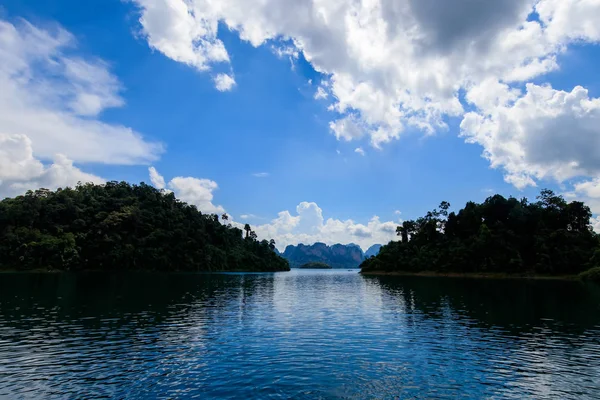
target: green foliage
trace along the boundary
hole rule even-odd
[[[405,221],[396,229],[400,240],[382,247],[378,256],[365,260],[360,267],[365,271],[392,271],[415,272],[427,271],[448,272],[498,272],[528,274],[532,273],[547,274],[577,274],[588,268],[591,264],[600,265],[599,239],[590,226],[591,211],[584,203],[574,201],[569,203],[549,190],[542,190],[537,202],[531,204],[525,199],[505,198],[500,195],[491,196],[481,204],[469,202],[458,213],[448,212],[450,204],[443,201],[438,210],[433,210],[415,221]]]
[[[332,267],[325,263],[319,262],[310,262],[300,266],[299,268],[304,269],[332,269]]]
[[[213,271],[276,271],[289,270],[289,263],[273,252],[274,245],[266,241],[259,242],[249,226],[245,238],[241,229],[220,223],[217,215],[203,214],[193,206],[177,200],[173,194],[158,190],[146,184],[132,185],[125,182],[109,182],[103,185],[87,184],[55,191],[43,189],[0,201],[0,269],[102,270]],[[223,222],[229,218],[224,214]]]
[[[600,267],[595,267],[583,272],[578,276],[583,280],[590,281],[600,283]]]

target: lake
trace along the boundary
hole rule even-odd
[[[195,275],[191,274],[0,274],[0,398],[177,398],[232,399],[273,398],[315,399],[472,398],[600,399],[600,287],[565,281],[499,280],[416,277],[363,277],[355,271],[321,270],[294,270],[288,273]]]

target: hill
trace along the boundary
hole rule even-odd
[[[109,182],[102,185],[87,184],[55,191],[43,189],[0,201],[0,269],[23,270],[91,270],[112,271],[135,270],[170,271],[289,271],[289,263],[274,252],[274,242],[256,240],[256,234],[248,229],[244,236],[241,229],[221,224],[217,215],[203,214],[196,207],[179,201],[174,195],[145,184],[131,185],[125,182]]]

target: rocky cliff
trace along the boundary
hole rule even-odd
[[[287,246],[282,256],[287,259],[292,267],[299,267],[304,264],[312,262],[319,262],[327,264],[334,268],[357,268],[364,259],[364,255],[361,249],[358,245],[352,244],[345,245],[337,244],[330,246],[318,242],[312,245],[308,245],[300,244],[296,246],[291,245]]]

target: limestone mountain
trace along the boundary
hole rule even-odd
[[[381,244],[373,244],[364,254],[365,258],[368,258],[372,256],[377,256],[382,246]]]
[[[358,245],[352,244],[345,245],[337,244],[329,246],[324,243],[318,242],[312,245],[308,245],[300,244],[296,246],[292,245],[287,246],[281,257],[287,259],[292,267],[299,267],[304,264],[314,262],[319,262],[327,264],[334,268],[357,268],[364,259],[364,255],[362,250]]]

